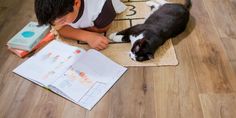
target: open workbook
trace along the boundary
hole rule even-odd
[[[69,45],[56,40],[51,42],[37,53],[13,70],[13,72],[31,81],[49,89],[58,94],[89,110],[91,110],[93,107],[104,95],[123,74],[126,70],[128,69],[114,62],[99,52],[95,50],[91,49],[86,52],[84,49],[72,46]]]

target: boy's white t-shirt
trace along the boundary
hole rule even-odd
[[[84,8],[83,13],[79,20],[78,21],[74,23],[72,23],[68,24],[74,28],[85,28],[94,26],[94,22],[92,21],[95,21],[98,16],[101,12],[104,5],[106,1],[107,0],[84,0]],[[112,3],[114,8],[117,13],[119,13],[125,10],[126,8],[126,6],[121,2],[119,1],[121,0],[112,0]]]

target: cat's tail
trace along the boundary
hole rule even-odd
[[[185,0],[184,6],[188,9],[190,9],[192,5],[191,0]]]

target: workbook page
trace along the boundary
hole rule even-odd
[[[99,52],[95,50],[89,50],[82,56],[51,86],[53,86],[61,91],[76,103],[88,109],[91,109],[102,97],[112,86],[121,76],[126,70],[127,69],[119,65],[103,55]]]
[[[46,87],[53,82],[73,64],[77,59],[84,51],[83,49],[68,45],[61,42],[55,40],[50,43],[45,47],[33,56],[27,60],[19,66],[14,70],[12,71],[14,72],[25,78],[37,83],[41,85]]]

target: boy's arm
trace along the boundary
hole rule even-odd
[[[83,41],[88,43],[91,48],[96,48],[94,49],[100,50],[104,49],[108,46],[108,42],[109,42],[107,38],[104,36],[94,32],[90,32],[85,30],[79,29],[74,28],[68,25],[64,26],[58,31],[60,35],[66,38],[69,38]]]

